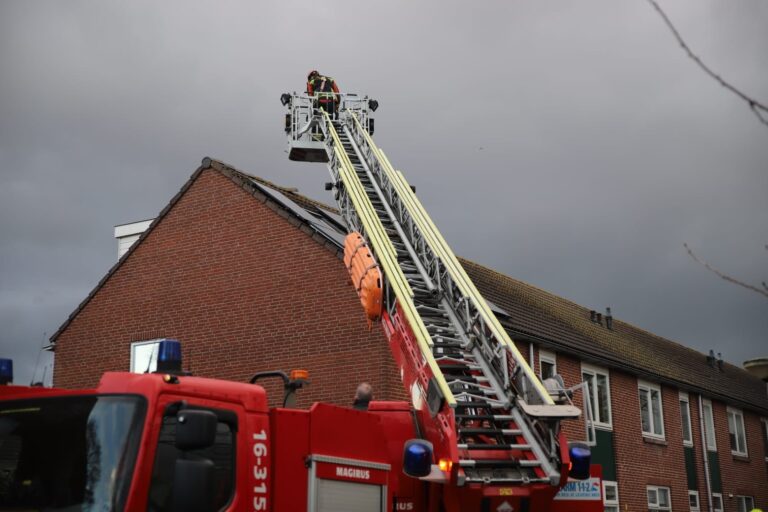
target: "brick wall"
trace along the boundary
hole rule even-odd
[[[185,364],[197,375],[245,382],[256,370],[304,368],[309,369],[311,385],[300,392],[301,406],[320,400],[343,405],[350,403],[358,382],[371,381],[377,398],[403,398],[402,386],[380,327],[368,330],[363,312],[340,259],[222,174],[205,169],[147,237],[134,250],[57,339],[54,385],[69,388],[94,386],[104,370],[128,371],[131,342],[169,336],[182,341]],[[282,393],[269,385],[272,398]]]
[[[642,435],[637,376],[609,368],[612,417],[620,507],[622,511],[647,511],[646,487],[650,485],[670,487],[673,511],[690,512],[678,388],[661,385],[665,437],[663,441],[650,440]],[[749,454],[748,458],[732,456],[729,443],[726,405],[712,400],[723,492],[724,512],[737,512],[736,495],[754,496],[756,506],[765,508],[768,503],[768,476],[765,463],[766,456],[760,417],[743,410]],[[708,511],[707,492],[699,414],[698,394],[689,393],[691,423],[697,480],[701,512]],[[581,382],[581,360],[568,354],[556,353],[557,369],[568,387]],[[569,440],[584,439],[584,424],[581,420],[564,423],[564,430]],[[582,393],[577,392],[574,398],[575,405],[584,408]],[[535,353],[534,369],[539,372],[539,349]]]
[[[716,440],[722,478],[724,507],[726,512],[734,512],[738,511],[736,496],[740,495],[753,496],[756,506],[766,508],[768,504],[768,480],[765,467],[765,449],[763,444],[760,417],[743,410],[748,457],[737,456],[731,453],[728,428],[727,405],[713,400],[713,412],[714,416]]]

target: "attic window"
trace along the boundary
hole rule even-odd
[[[131,343],[130,364],[130,371],[133,373],[150,373],[156,371],[158,350],[161,339],[155,339],[151,340],[141,341]]]

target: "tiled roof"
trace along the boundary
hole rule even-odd
[[[739,367],[726,363],[720,369],[717,364],[710,365],[704,354],[614,318],[611,330],[602,324],[591,321],[589,309],[545,291],[462,258],[463,266],[482,294],[508,313],[510,317],[502,319],[504,326],[514,334],[539,340],[557,349],[580,355],[584,359],[594,361],[654,380],[673,384],[683,390],[699,392],[730,403],[762,412],[768,412],[768,395],[766,384]]]

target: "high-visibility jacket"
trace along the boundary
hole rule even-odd
[[[310,96],[314,96],[316,94],[320,103],[327,103],[333,101],[338,101],[338,95],[340,91],[334,79],[333,78],[320,75],[318,75],[307,82],[307,92]]]

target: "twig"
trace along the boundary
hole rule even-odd
[[[760,121],[768,127],[768,118],[764,117],[764,114],[768,114],[768,106],[752,98],[727,82],[720,76],[711,70],[698,56],[693,53],[669,18],[656,1],[657,0],[647,0],[660,15],[680,45],[691,59],[704,71],[724,87],[729,90],[747,103],[749,107]]]
[[[684,243],[683,245],[693,260],[702,265],[707,269],[715,274],[719,277],[727,281],[758,293],[768,298],[768,287],[764,281],[762,284],[766,289],[764,290],[743,282],[724,274],[704,261],[697,257],[687,243]]]

